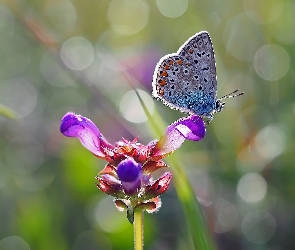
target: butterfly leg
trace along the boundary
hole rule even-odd
[[[208,120],[205,122],[207,126],[208,125],[209,125],[213,119],[214,118],[212,114],[211,113],[208,117],[207,115]]]

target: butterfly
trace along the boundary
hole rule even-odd
[[[161,58],[157,64],[154,72],[152,85],[153,89],[152,94],[156,99],[160,99],[163,103],[173,109],[176,109],[186,113],[192,114],[208,118],[208,124],[212,121],[214,113],[220,112],[224,107],[225,103],[221,100],[228,98],[243,95],[245,92],[237,93],[238,89],[222,97],[217,99],[217,82],[215,56],[210,36],[207,31],[201,31],[188,39],[179,49],[176,53],[169,54]]]

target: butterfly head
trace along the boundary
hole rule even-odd
[[[214,112],[216,113],[221,111],[224,107],[225,103],[223,102],[221,102],[221,100],[234,97],[240,96],[244,94],[244,92],[238,93],[236,92],[240,91],[238,89],[218,99],[217,100],[215,104],[215,108]],[[235,94],[236,93],[238,94]]]
[[[243,92],[236,94],[234,94],[238,92],[238,90],[235,90],[235,91],[224,96],[216,100],[214,109],[213,110],[207,117],[208,119],[206,123],[207,123],[207,126],[213,119],[213,114],[216,113],[220,112],[224,109],[225,105],[225,102],[222,102],[223,99],[225,99],[233,97],[239,96],[244,94],[244,92]]]
[[[238,92],[238,90],[236,90],[218,99],[217,100],[215,104],[214,114],[215,113],[220,112],[224,107],[225,106],[225,102],[221,102],[221,100],[229,98],[234,97],[240,96],[244,94],[244,92],[243,92],[236,94],[234,94]]]
[[[215,113],[219,112],[224,108],[225,104],[225,102],[221,102],[221,99],[217,99],[216,104],[215,102],[215,107],[214,111]]]

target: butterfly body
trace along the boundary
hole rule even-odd
[[[215,60],[214,52],[211,40],[209,35],[205,30],[189,38],[179,49],[176,53],[170,54],[163,57],[158,63],[155,70],[153,78],[153,96],[161,100],[165,104],[174,109],[177,109],[183,112],[209,118],[209,120],[213,120],[213,114],[221,111],[224,105],[217,97],[217,82]],[[224,97],[231,97],[230,94]]]

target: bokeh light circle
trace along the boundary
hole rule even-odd
[[[114,204],[113,200],[109,197],[105,196],[98,202],[94,210],[94,219],[96,223],[100,226],[103,231],[111,233],[117,233],[125,229],[125,226],[129,226],[126,222],[126,216],[122,213],[118,212],[118,211]],[[111,221],[112,223],[109,222]]]
[[[37,102],[37,92],[33,85],[24,78],[13,79],[8,81],[2,81],[3,84],[0,83],[0,103],[10,108],[20,115],[23,118],[28,115],[33,111],[36,106]]]
[[[76,23],[76,19],[77,17],[75,8],[71,2],[67,0],[59,0],[61,1],[56,1],[48,2],[48,4],[46,10],[46,14],[52,24],[59,30],[65,32],[70,32],[70,31],[75,29]]]
[[[265,180],[262,176],[257,173],[248,173],[244,175],[240,178],[240,179],[237,186],[237,191],[239,195],[242,200],[248,203],[255,203],[260,201],[266,196],[267,190],[267,184]]]
[[[116,32],[120,34],[127,35],[131,35],[136,33],[140,31],[145,27],[148,22],[149,18],[149,8],[147,4],[144,0],[112,0],[109,5],[107,12],[107,18],[109,22],[112,29]]]
[[[256,52],[259,48],[265,44],[265,39],[261,31],[260,27],[255,24],[250,22],[245,14],[239,14],[229,19],[229,20],[223,32],[223,40],[227,50],[231,55],[239,60],[252,62]],[[255,40],[250,38],[255,37]]]
[[[284,132],[283,132],[281,128],[275,125],[269,125],[260,130],[255,138],[255,151],[259,153],[264,159],[270,160],[281,154],[285,149],[286,147],[286,136]]]
[[[266,0],[244,0],[244,8],[247,15],[252,21],[260,24],[264,24],[272,22],[279,18],[282,13],[282,11],[284,7],[284,1],[278,0],[267,0],[267,5],[265,1]]]
[[[10,236],[5,238],[0,241],[0,249],[7,250],[30,250],[30,248],[28,244],[23,238],[16,236]]]
[[[236,207],[230,202],[224,199],[219,198],[221,199],[218,199],[215,205],[215,210],[216,218],[215,222],[214,231],[218,233],[222,233],[226,232],[230,230],[236,225],[238,214]]]
[[[31,136],[27,135],[19,136],[10,139],[10,143],[6,146],[5,155],[5,159],[10,168],[14,170],[15,173],[24,174],[31,173],[39,168],[43,161],[43,147],[41,143]]]
[[[269,44],[262,47],[256,52],[254,59],[253,65],[258,75],[262,78],[269,81],[275,81],[281,78],[288,72],[290,65],[290,58],[288,53],[281,46],[273,44]]]
[[[82,70],[86,68],[92,63],[94,56],[94,49],[92,45],[88,40],[83,37],[72,37],[64,42],[61,49],[60,55],[62,60],[67,67],[73,70]]]
[[[170,18],[176,18],[184,14],[188,7],[188,0],[157,0],[156,3],[158,8],[162,15],[163,15]]]
[[[61,65],[55,62],[53,56],[47,52],[46,51],[41,59],[40,66],[40,71],[45,80],[50,84],[54,86],[64,87],[67,86],[71,86],[75,85],[75,76],[72,75],[70,76]]]
[[[267,242],[275,235],[276,229],[276,223],[275,219],[269,212],[260,210],[261,211],[253,211],[248,213],[244,218],[242,222],[241,227],[243,233],[247,240],[253,243],[259,244],[263,244]]]
[[[142,107],[138,98],[135,91],[131,90],[124,94],[119,104],[120,110],[124,118],[129,121],[135,123],[140,123],[144,122],[148,119],[147,118]],[[138,92],[150,113],[152,114],[154,110],[154,103],[151,97],[151,95],[142,90],[138,89]]]

